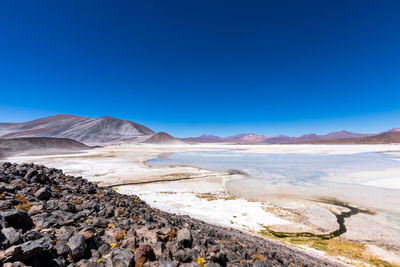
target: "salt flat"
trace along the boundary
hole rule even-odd
[[[360,208],[371,210],[374,215],[362,214],[356,215],[346,220],[348,230],[342,237],[380,248],[371,250],[378,251],[381,258],[386,256],[381,252],[391,250],[390,257],[391,261],[400,262],[396,256],[400,249],[400,202],[397,198],[400,180],[399,145],[241,145],[219,144],[179,145],[170,146],[154,145],[135,145],[121,144],[94,149],[78,154],[38,156],[18,156],[6,159],[13,162],[32,162],[62,169],[68,174],[79,175],[102,185],[114,185],[119,192],[127,194],[136,194],[153,206],[169,212],[189,215],[208,222],[252,232],[257,232],[267,226],[276,231],[328,233],[338,228],[335,214],[345,209],[334,205],[316,202],[306,198],[310,196],[320,196],[336,197]],[[266,170],[241,165],[241,157],[258,159],[265,155],[274,158],[283,168],[290,163],[289,172],[269,173],[268,182],[239,174],[231,175],[229,171],[232,167],[251,174],[264,175]],[[191,164],[189,153],[206,153],[208,162],[217,163],[229,156],[233,161],[232,166]],[[306,181],[301,181],[302,175],[308,175],[313,168],[318,169],[317,182],[313,181],[315,174],[311,175]],[[314,157],[318,158],[328,156],[328,163],[314,164]],[[346,168],[342,169],[338,168],[339,162],[345,162]],[[287,164],[279,162],[283,158],[290,159]],[[131,183],[150,182],[158,180],[158,183],[135,184]],[[300,159],[310,157],[307,164]],[[376,168],[371,163],[381,161]],[[292,178],[291,169],[296,168]],[[239,160],[239,165],[234,160],[235,156]],[[254,183],[259,190],[254,191]],[[170,159],[175,164],[168,164]]]

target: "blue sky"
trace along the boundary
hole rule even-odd
[[[95,117],[106,115],[141,123],[157,131],[163,130],[178,136],[194,136],[206,133],[225,136],[245,132],[252,132],[268,135],[282,134],[297,135],[310,132],[323,133],[343,129],[361,132],[376,132],[400,126],[400,9],[400,1],[319,1],[233,1],[185,1],[39,1],[20,1],[6,0],[0,2],[0,122],[23,121],[54,114],[64,113]]]

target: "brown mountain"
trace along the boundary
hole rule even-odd
[[[155,133],[153,131],[142,125],[129,121],[108,117],[91,118],[72,115],[61,114],[31,121],[19,123],[0,123],[0,138],[36,137],[44,137],[67,138],[76,140],[84,143],[90,145],[108,144],[118,142],[139,136],[148,136]]]

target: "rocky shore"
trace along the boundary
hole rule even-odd
[[[66,175],[60,170],[32,164],[22,164],[0,163],[0,266],[149,266],[300,266],[339,266],[339,264],[314,257],[300,251],[263,238],[246,234],[236,230],[217,227],[189,217],[171,214],[152,208],[135,196],[122,195],[109,188],[102,188],[81,178]]]

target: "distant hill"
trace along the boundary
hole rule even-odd
[[[203,134],[203,135],[199,137],[195,137],[181,138],[181,140],[186,142],[201,143],[223,143],[224,141],[224,139],[220,137],[211,135]]]
[[[177,139],[170,135],[164,132],[159,132],[149,136],[149,137],[141,142],[141,143],[158,144],[183,144],[183,142],[181,140]]]
[[[311,143],[326,144],[385,144],[396,143],[400,143],[400,131],[388,131],[377,135],[359,138],[343,139],[332,140],[326,141],[328,140],[322,140],[313,142]]]
[[[0,123],[0,138],[38,137],[44,137],[67,138],[76,140],[84,143],[88,145],[95,145],[108,144],[122,141],[139,136],[148,136],[155,133],[145,126],[129,121],[108,117],[91,118],[72,115],[61,114],[31,121],[20,123]]]
[[[362,134],[343,131],[338,132],[333,132],[325,135],[307,134],[303,135],[299,137],[291,137],[283,135],[276,136],[270,137],[262,135],[252,134],[241,134],[223,138],[216,136],[208,135],[204,135],[197,137],[182,138],[182,140],[186,142],[201,143],[263,143],[278,144],[297,143],[312,142],[317,141],[332,140],[345,139],[356,138],[360,138],[364,137],[371,136],[370,134]]]
[[[48,154],[52,152],[63,153],[71,152],[79,150],[86,150],[92,148],[75,140],[64,138],[59,138],[37,137],[29,137],[27,138],[22,138],[0,139],[0,158],[6,156],[17,154]]]

